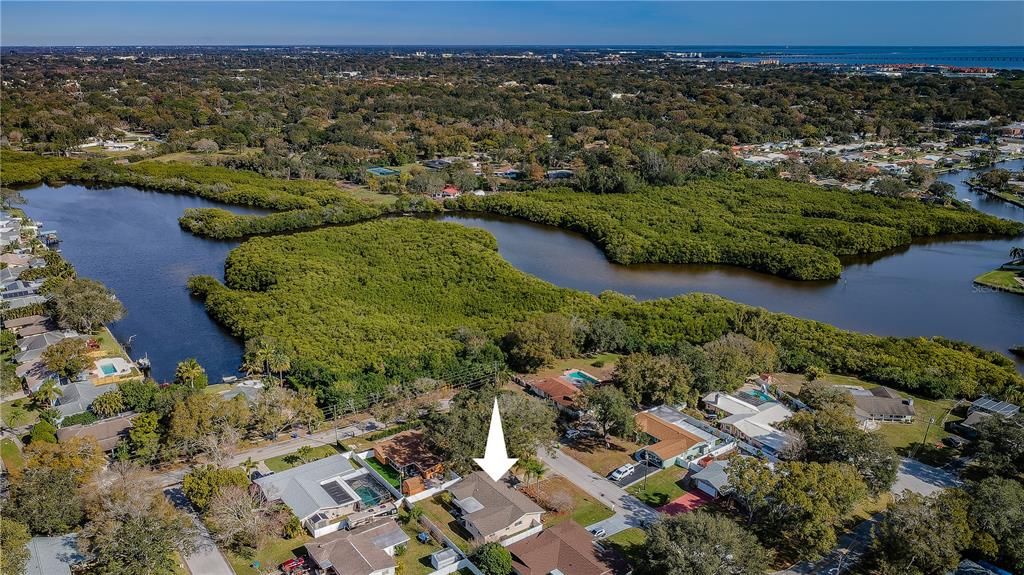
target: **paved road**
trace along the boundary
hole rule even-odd
[[[358,424],[339,429],[337,432],[332,428],[312,434],[308,434],[239,452],[225,462],[225,467],[239,466],[250,458],[255,462],[291,453],[304,446],[310,446],[331,445],[335,444],[336,437],[342,440],[366,434],[384,428],[383,424],[368,418]],[[166,488],[179,484],[190,467],[184,465],[179,468],[165,470],[156,473],[161,488]]]
[[[597,474],[593,471],[569,456],[556,451],[550,455],[543,449],[538,452],[539,459],[553,471],[565,477],[571,482],[612,509],[616,513],[613,517],[586,527],[604,529],[609,536],[631,527],[640,527],[658,517],[657,512],[604,477]]]
[[[165,496],[177,507],[188,513],[198,530],[196,549],[193,553],[184,557],[187,567],[192,575],[235,575],[232,569],[217,547],[205,526],[199,519],[190,503],[179,488],[165,490]]]
[[[891,490],[895,495],[907,490],[923,495],[929,495],[946,488],[958,486],[962,483],[956,476],[948,471],[928,465],[912,459],[906,458],[901,460],[896,482]]]

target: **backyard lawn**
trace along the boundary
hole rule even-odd
[[[648,505],[655,508],[665,505],[687,492],[681,485],[681,480],[686,474],[686,469],[677,466],[673,466],[669,468],[652,474],[647,477],[645,490],[643,479],[627,488],[627,491]]]
[[[261,575],[272,571],[283,562],[305,553],[303,544],[313,539],[304,531],[301,536],[291,539],[284,539],[276,537],[263,546],[251,560],[240,556],[231,551],[225,550],[224,554],[236,575]],[[259,564],[259,569],[254,568],[251,564],[256,560]]]
[[[425,516],[444,532],[446,536],[454,542],[459,548],[468,553],[473,546],[470,540],[469,534],[458,524],[456,519],[449,513],[442,502],[440,495],[431,498],[422,500],[415,504],[422,508]]]
[[[405,552],[401,555],[396,555],[395,559],[398,566],[397,573],[404,575],[426,575],[434,571],[430,561],[430,555],[444,548],[433,539],[428,539],[427,543],[422,543],[418,541],[417,537],[420,532],[427,530],[417,522],[406,523],[407,514],[403,511],[399,522],[410,540],[405,546]]]
[[[537,372],[536,377],[559,377],[566,371],[572,369],[579,369],[602,379],[611,377],[615,364],[622,355],[610,353],[605,353],[590,357],[578,357],[566,359],[558,359],[549,367],[543,368]]]
[[[264,461],[267,467],[275,473],[295,467],[304,463],[299,454],[299,450],[283,455],[270,458]],[[341,452],[341,449],[333,445],[313,446],[306,455],[306,463],[327,457]]]
[[[631,456],[642,446],[618,438],[610,437],[610,446],[606,447],[604,441],[598,437],[585,437],[571,444],[562,446],[561,451],[603,476],[626,463],[635,463]]]
[[[12,471],[23,469],[25,463],[23,455],[13,440],[6,438],[0,441],[0,453],[5,469]]]
[[[364,459],[368,466],[372,468],[389,482],[395,488],[401,488],[401,477],[397,470],[388,465],[381,464],[373,455]]]
[[[122,347],[117,341],[108,328],[104,327],[92,334],[92,338],[99,344],[100,348],[98,351],[102,353],[101,357],[120,357],[127,360],[129,359]]]
[[[585,527],[611,517],[615,513],[602,503],[595,499],[563,477],[558,476],[527,486],[523,492],[536,500],[541,506],[546,508],[543,501],[562,501],[566,503],[571,502],[568,511],[558,512],[548,512],[544,514],[544,525],[550,527],[571,519],[580,525]]]

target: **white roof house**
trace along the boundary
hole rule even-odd
[[[792,411],[772,397],[756,390],[741,391],[734,395],[721,392],[713,392],[702,398],[706,408],[720,415],[719,425],[725,431],[734,435],[760,449],[769,457],[776,457],[786,446],[792,438],[789,434],[776,428],[775,425],[793,416]]]

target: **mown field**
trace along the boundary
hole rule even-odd
[[[595,296],[557,287],[518,271],[498,254],[495,239],[484,231],[451,224],[402,217],[291,235],[251,239],[230,253],[225,266],[226,286],[209,277],[192,278],[192,291],[205,298],[210,315],[244,339],[268,334],[292,345],[298,360],[338,379],[391,369],[397,365],[415,365],[424,374],[455,363],[462,347],[455,334],[461,328],[474,328],[498,340],[516,322],[541,312],[559,312],[584,319],[606,316],[620,319],[646,350],[670,350],[680,345],[706,343],[731,331],[769,340],[778,347],[782,369],[799,373],[812,365],[933,397],[975,396],[982,391],[1015,398],[1024,386],[1011,361],[1000,355],[944,339],[885,338],[841,330],[825,324],[767,311],[705,294],[693,294],[643,303],[612,292]]]
[[[631,194],[595,194],[559,189],[481,197],[463,197],[451,202],[451,207],[517,217],[582,232],[599,245],[613,262],[624,263],[712,263],[731,264],[793,279],[809,280],[838,278],[842,270],[838,256],[879,252],[910,243],[914,237],[959,233],[1018,234],[1024,232],[1023,224],[1002,220],[967,208],[930,206],[919,201],[824,189],[816,186],[778,180],[759,180],[730,177],[695,181],[682,187],[647,188]]]

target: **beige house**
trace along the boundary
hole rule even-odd
[[[459,521],[479,544],[498,541],[540,525],[543,511],[539,506],[522,494],[510,488],[503,483],[492,481],[482,470],[470,475],[448,489],[459,512]]]

